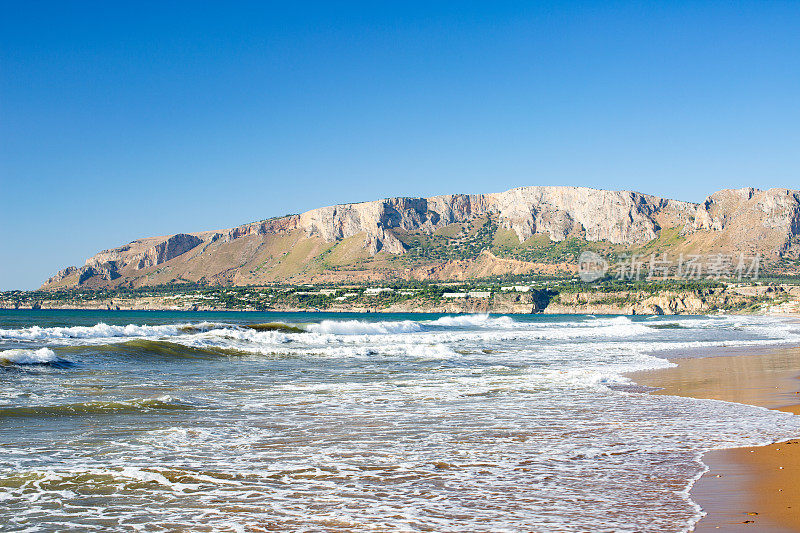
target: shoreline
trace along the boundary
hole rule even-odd
[[[800,468],[800,434],[797,438],[757,447],[730,448],[706,452],[700,459],[708,469],[689,489],[690,498],[704,510],[705,515],[692,530],[697,533],[755,531],[767,533],[800,532],[800,485],[796,481]],[[800,346],[765,348],[756,346],[749,349],[720,349],[701,357],[676,357],[666,354],[667,358],[678,366],[669,368],[636,372],[627,374],[636,384],[658,388],[650,394],[669,395],[729,401],[800,414]]]
[[[770,533],[793,531],[800,532],[800,486],[792,478],[800,475],[800,434],[793,438],[764,446],[713,450],[697,456],[697,460],[707,469],[684,488],[694,503],[702,508],[706,515],[694,525],[693,531],[702,533],[712,531],[756,531]],[[685,350],[660,351],[651,355],[670,360],[679,366],[629,373],[625,374],[639,385],[656,388],[651,394],[713,399],[752,405],[800,414],[800,345],[787,344],[723,347],[718,346],[692,350],[688,357]],[[764,316],[756,313],[740,313],[756,316]],[[231,313],[243,310],[225,309]],[[135,311],[165,311],[140,309]],[[93,309],[104,313],[109,310]]]
[[[41,291],[22,291],[0,292],[0,309],[71,309],[126,310],[212,311],[232,310],[288,312],[297,311],[360,312],[369,313],[418,312],[439,313],[564,314],[681,315],[710,315],[718,313],[800,314],[800,285],[774,282],[753,284],[702,280],[695,283],[651,283],[641,286],[626,283],[590,286],[566,279],[543,281],[525,285],[503,285],[501,281],[479,282],[462,281],[411,287],[363,285],[317,286],[302,285],[274,286],[189,287],[173,286],[101,291],[90,289],[61,292]]]
[[[778,318],[791,318],[800,321],[800,312],[767,311],[763,312],[743,311],[728,311],[720,313],[684,313],[642,314],[623,309],[604,310],[591,310],[572,308],[553,310],[513,310],[486,308],[464,308],[445,306],[403,308],[393,307],[384,308],[370,307],[347,307],[325,308],[293,307],[276,307],[264,309],[254,308],[214,308],[210,307],[195,309],[165,307],[95,307],[67,306],[51,307],[47,306],[37,307],[0,307],[0,311],[79,311],[116,312],[172,312],[195,313],[300,313],[315,314],[319,313],[371,315],[392,314],[457,314],[462,315],[479,314],[502,315],[541,315],[545,316],[558,315],[588,315],[613,317],[620,316],[632,317],[651,316],[671,317],[734,316],[768,316]],[[660,353],[654,355],[671,360],[671,353]],[[718,347],[712,347],[707,350],[716,352]],[[743,351],[748,351],[751,347],[743,347]],[[685,359],[685,356],[677,359]]]

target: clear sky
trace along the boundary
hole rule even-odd
[[[800,188],[800,2],[496,2],[174,2],[46,2],[0,1],[0,289],[33,288],[63,266],[80,265],[93,253],[140,237],[221,228],[336,203],[460,192],[494,192],[524,185],[573,185],[632,190],[697,202],[717,189],[742,186]]]

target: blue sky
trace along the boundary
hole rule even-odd
[[[456,192],[493,192],[524,185],[572,185],[635,190],[694,202],[723,187],[799,187],[800,148],[800,2],[375,2],[371,3],[243,2],[9,2],[0,6],[0,289],[33,288],[58,269],[139,237],[220,228],[326,205],[396,196],[423,196]]]

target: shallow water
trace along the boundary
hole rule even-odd
[[[651,352],[664,349],[691,351],[711,346],[767,345],[800,342],[800,324],[764,317],[669,317],[366,315],[331,314],[38,311],[0,311],[0,529],[11,531],[174,531],[352,530],[513,531],[685,531],[701,516],[688,495],[689,484],[705,470],[697,458],[708,449],[759,444],[800,434],[800,419],[787,414],[739,404],[633,393],[623,372],[671,365]],[[303,332],[249,329],[242,326],[278,322],[302,328]]]

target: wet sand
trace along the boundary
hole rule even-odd
[[[706,454],[703,459],[710,469],[693,487],[690,495],[708,514],[696,525],[695,532],[800,532],[800,434],[798,439],[762,447],[714,451]],[[736,350],[736,354],[713,357],[671,359],[680,366],[668,369],[633,373],[629,376],[640,384],[661,389],[652,393],[715,399],[749,404],[800,414],[800,348],[785,348],[764,352],[762,347],[758,352]]]

